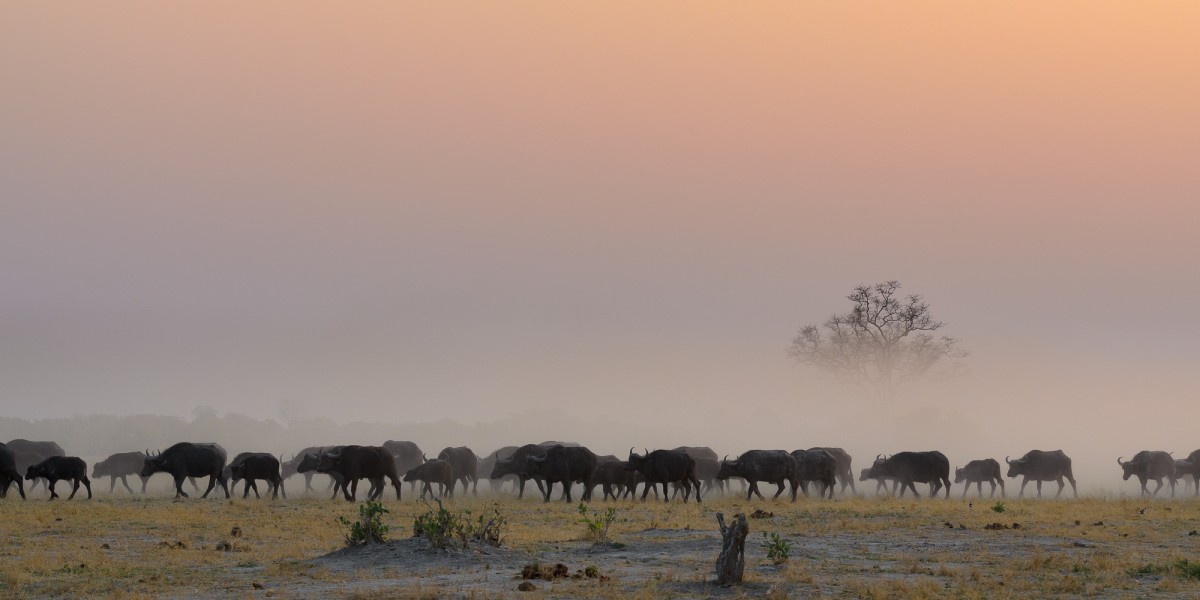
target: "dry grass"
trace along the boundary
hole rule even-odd
[[[576,568],[596,563],[609,580],[537,582],[539,590],[521,597],[662,598],[682,596],[806,598],[827,597],[896,598],[1018,598],[1036,596],[1187,597],[1196,586],[1199,536],[1187,535],[1200,526],[1200,502],[1087,499],[1075,501],[1005,500],[1006,511],[997,514],[987,502],[877,498],[770,502],[718,499],[702,504],[620,503],[609,536],[619,547],[597,550],[588,541],[575,504],[499,499],[500,510],[509,520],[506,555],[477,557],[478,568],[432,557],[418,568],[390,569],[367,563],[352,569],[312,561],[343,546],[343,533],[336,516],[356,517],[355,505],[327,500],[252,501],[143,499],[117,496],[82,502],[0,501],[0,596],[205,597],[271,593],[273,597],[343,596],[360,598],[507,597],[518,595],[512,562],[528,559],[567,563]],[[758,507],[775,513],[773,518],[752,519],[747,555],[747,583],[739,589],[725,590],[707,585],[717,550],[714,512],[751,512]],[[408,538],[413,518],[427,506],[407,500],[387,503],[393,538]],[[760,543],[762,532],[776,532],[793,544],[791,560],[780,566],[770,564]],[[495,501],[483,498],[451,501],[449,508],[479,512]],[[995,522],[1009,528],[984,529]]]

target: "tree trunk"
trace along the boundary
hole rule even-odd
[[[730,585],[742,582],[744,567],[744,548],[749,529],[745,515],[741,513],[736,514],[730,527],[726,526],[723,513],[717,513],[716,517],[723,537],[722,549],[716,563],[717,578],[715,583],[719,585]]]

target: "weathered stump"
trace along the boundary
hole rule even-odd
[[[731,526],[726,526],[723,513],[717,513],[716,517],[722,534],[722,549],[716,561],[716,568],[717,578],[715,583],[719,585],[730,585],[742,582],[744,567],[744,546],[749,530],[745,515],[741,513],[736,514]]]

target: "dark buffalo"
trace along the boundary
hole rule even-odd
[[[477,479],[485,480],[489,483],[490,489],[494,492],[500,491],[502,486],[505,481],[513,481],[515,490],[517,479],[516,474],[509,474],[495,480],[490,477],[494,471],[497,460],[509,459],[518,448],[517,446],[505,446],[494,451],[479,459],[476,472]]]
[[[419,497],[424,498],[427,492],[433,496],[432,484],[437,483],[439,487],[439,495],[452,497],[455,483],[455,475],[452,464],[448,460],[435,459],[416,466],[406,471],[403,480],[414,484],[419,481],[424,482]]]
[[[541,494],[546,493],[540,476],[523,476],[525,462],[528,457],[543,457],[549,448],[534,444],[528,444],[518,448],[507,458],[500,456],[496,461],[488,478],[495,480],[508,476],[516,476],[518,480],[518,497],[522,499],[526,481],[533,479]]]
[[[1176,467],[1176,480],[1180,479],[1186,476],[1191,476],[1195,485],[1195,494],[1200,496],[1200,450],[1195,450],[1185,459],[1178,459],[1175,461]]]
[[[438,455],[437,459],[449,461],[454,470],[456,481],[461,481],[465,495],[469,482],[473,483],[472,491],[473,495],[477,495],[478,480],[477,476],[478,464],[478,457],[469,447],[446,447]]]
[[[343,491],[346,501],[355,501],[357,487],[359,479],[368,479],[372,484],[372,491],[368,492],[368,501],[380,498],[384,490],[384,479],[388,478],[395,490],[397,501],[401,498],[400,478],[396,471],[393,455],[382,447],[348,445],[321,455],[319,469],[329,473],[339,473],[344,480]]]
[[[1134,455],[1131,460],[1122,462],[1120,456],[1117,460],[1123,471],[1123,480],[1127,480],[1132,476],[1136,476],[1140,483],[1142,496],[1149,495],[1155,498],[1164,484],[1162,479],[1166,478],[1170,484],[1172,498],[1175,494],[1176,465],[1173,457],[1165,451],[1141,451]],[[1156,480],[1157,486],[1151,495],[1146,484],[1148,480]]]
[[[544,502],[549,502],[554,484],[561,483],[564,489],[563,500],[571,501],[570,487],[574,483],[581,483],[583,487],[582,501],[590,501],[593,484],[593,478],[597,465],[597,456],[587,448],[557,445],[547,450],[543,457],[531,456],[526,458],[525,467],[522,474],[527,477],[539,476],[545,481]]]
[[[225,450],[217,444],[180,442],[155,456],[149,456],[148,452],[140,473],[141,477],[149,477],[155,473],[162,472],[170,473],[175,482],[176,498],[189,496],[181,489],[184,479],[190,477],[209,477],[209,484],[201,498],[205,498],[218,483],[227,498],[231,497],[223,471],[228,457]]]
[[[41,462],[47,458],[57,456],[66,456],[64,449],[54,441],[32,441],[18,438],[10,441],[7,445],[13,453],[18,472],[26,472],[28,467]],[[30,491],[34,490],[43,479],[37,478],[30,486]]]
[[[1035,480],[1039,499],[1041,496],[1042,481],[1057,481],[1059,487],[1056,498],[1060,496],[1064,488],[1064,478],[1071,484],[1074,495],[1077,499],[1076,481],[1073,477],[1071,459],[1061,450],[1050,451],[1032,450],[1019,459],[1011,460],[1006,456],[1006,462],[1009,466],[1007,477],[1012,478],[1019,476],[1023,477],[1019,497],[1023,497],[1023,492],[1029,480]]]
[[[991,490],[989,497],[994,497],[997,484],[999,484],[1002,496],[1006,496],[1004,484],[999,463],[994,459],[972,460],[963,467],[955,469],[955,484],[965,482],[962,497],[965,497],[972,483],[976,484],[978,494],[982,498],[982,483],[986,482],[990,484]]]
[[[836,457],[830,452],[819,448],[806,450],[796,450],[791,453],[796,462],[795,478],[804,494],[808,496],[807,482],[812,481],[820,483],[823,487],[820,491],[819,496],[824,496],[828,493],[828,498],[832,499],[836,483],[838,463]]]
[[[134,493],[127,481],[128,475],[139,475],[145,461],[146,455],[141,452],[126,452],[111,455],[107,458],[93,465],[92,479],[98,479],[104,476],[110,476],[110,495],[115,489],[115,484],[118,477],[129,492]],[[141,493],[145,493],[149,477],[141,477]]]
[[[35,465],[29,467],[25,476],[26,481],[41,478],[48,480],[48,488],[51,494],[50,499],[59,498],[54,488],[58,480],[69,480],[73,482],[72,492],[68,499],[73,499],[81,483],[86,487],[88,494],[88,499],[92,499],[91,482],[87,475],[86,463],[77,457],[52,456]]]
[[[416,443],[409,441],[388,440],[381,445],[393,455],[397,473],[405,473],[409,470],[425,462],[423,451],[419,447]],[[410,489],[415,490],[415,481]]]
[[[891,481],[892,485],[891,495],[895,495],[897,491],[899,483],[898,479],[891,477],[879,475],[872,476],[870,468],[863,468],[860,472],[860,476],[859,481],[875,480],[877,482],[876,493],[878,496],[882,491],[887,492],[887,482]]]
[[[701,502],[701,490],[699,481],[696,475],[696,460],[684,452],[672,450],[658,450],[641,455],[636,455],[631,447],[625,469],[629,471],[635,471],[645,477],[646,486],[640,499],[644,502],[651,488],[658,484],[662,485],[664,503],[671,500],[667,486],[672,483],[691,484],[695,491],[697,502]],[[689,494],[684,496],[684,503],[688,501]]]
[[[281,463],[281,476],[284,480],[299,473],[305,480],[305,494],[316,491],[311,486],[312,477],[319,472],[315,470],[316,462],[308,462],[308,469],[301,469],[300,465],[305,462],[305,457],[309,455],[317,455],[342,446],[316,446],[305,448],[288,460]],[[337,483],[331,476],[330,487],[335,486]],[[340,488],[334,490],[335,495]]]
[[[24,487],[21,475],[17,469],[13,452],[8,448],[6,444],[0,443],[0,498],[6,497],[10,483],[15,483],[22,499],[26,499]]]
[[[306,478],[306,484],[312,475],[318,473],[326,475],[330,478],[330,487],[332,491],[331,499],[335,499],[339,492],[346,492],[346,481],[340,472],[322,468],[322,457],[327,453],[337,451],[345,447],[338,446],[319,448],[317,451],[303,454],[295,468],[297,473],[303,474]],[[373,482],[368,495],[372,495],[377,491]]]
[[[867,473],[870,478],[890,477],[898,480],[901,498],[908,488],[916,496],[920,497],[913,483],[930,483],[935,485],[930,495],[935,497],[943,484],[946,489],[946,498],[950,493],[949,462],[945,455],[937,451],[926,451],[924,452],[901,452],[886,458],[878,457]]]
[[[782,450],[751,450],[742,454],[735,460],[722,460],[717,477],[723,480],[735,476],[743,478],[748,482],[747,501],[755,494],[765,500],[757,485],[759,481],[777,484],[778,490],[772,499],[777,499],[783,492],[787,483],[791,484],[791,497],[794,502],[797,496],[796,461],[792,455]]]
[[[592,481],[594,485],[600,486],[603,492],[603,499],[607,501],[610,497],[614,500],[618,500],[623,494],[628,493],[631,488],[636,485],[635,473],[625,470],[626,462],[619,461],[612,461],[598,462]]]
[[[844,494],[847,486],[851,489],[852,493],[857,494],[852,471],[852,457],[844,449],[836,447],[815,447],[808,450],[822,450],[828,453],[834,457],[836,464],[836,478],[840,486],[839,491]]]
[[[268,453],[241,453],[229,464],[230,478],[234,486],[238,480],[246,480],[243,498],[247,497],[251,488],[255,491],[256,499],[260,497],[255,481],[260,479],[266,481],[273,498],[277,498],[281,493],[286,500],[286,495],[281,474],[281,461],[276,457]]]

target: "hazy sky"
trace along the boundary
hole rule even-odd
[[[852,286],[895,278],[925,297],[971,353],[969,377],[914,392],[895,413],[929,409],[986,435],[1000,425],[1045,446],[1099,426],[1133,450],[1195,435],[1200,281],[1200,8],[1189,2],[698,2],[290,3],[5,3],[0,9],[0,405],[5,416],[152,412],[187,415],[197,404],[269,418],[286,398],[333,419],[485,421],[541,406],[708,431],[718,421],[775,433],[791,426],[830,437],[860,406],[829,407],[841,393],[790,362],[785,349],[798,328],[844,309]],[[938,432],[921,430],[910,439],[933,446]]]

